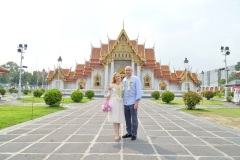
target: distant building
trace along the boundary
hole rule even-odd
[[[137,39],[131,41],[123,27],[116,41],[108,38],[108,43],[106,44],[101,43],[100,47],[91,47],[90,60],[85,62],[84,64],[76,64],[75,69],[63,69],[60,65],[49,73],[46,79],[48,85],[48,89],[57,88],[66,94],[70,94],[73,90],[80,89],[84,91],[88,89],[93,90],[96,95],[104,95],[111,80],[112,75],[116,72],[120,73],[123,79],[125,76],[125,67],[130,65],[133,69],[133,74],[139,77],[142,83],[142,92],[143,96],[150,96],[153,91],[157,90],[162,91],[169,90],[178,93],[186,92],[188,89],[196,91],[199,81],[196,73],[193,73],[188,70],[174,70],[174,72],[170,72],[170,66],[161,64],[160,62],[156,62],[154,48],[146,48],[144,44],[139,44]]]
[[[200,73],[198,73],[198,77],[201,82],[202,80],[202,85],[199,87],[203,87],[205,91],[206,90],[211,90],[213,91],[218,89],[218,91],[221,87],[220,83],[219,85],[219,80],[224,79],[226,79],[225,72],[225,67],[221,68],[220,68],[208,71],[205,71],[204,74]],[[236,72],[235,67],[235,65],[231,65],[233,66],[228,66],[227,69],[228,69],[227,73],[227,77],[228,77],[232,74],[230,73]]]

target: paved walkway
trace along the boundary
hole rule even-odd
[[[236,160],[240,160],[240,131],[234,130],[206,120],[176,110],[176,107],[169,107],[165,105],[157,104],[146,99],[141,100],[139,111],[139,121],[138,138],[135,142],[128,139],[123,139],[119,142],[114,142],[114,135],[113,126],[107,122],[106,113],[102,113],[99,108],[104,99],[97,99],[85,104],[70,104],[67,110],[62,111],[12,127],[0,131],[0,160],[15,160],[146,160]],[[123,125],[122,133],[125,134],[125,125]]]

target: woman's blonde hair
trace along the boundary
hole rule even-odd
[[[120,73],[116,72],[115,72],[112,77],[111,79],[111,83],[114,84],[116,83],[115,77],[118,73],[120,76]]]

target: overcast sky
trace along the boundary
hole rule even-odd
[[[220,51],[220,46],[230,46],[231,53],[227,58],[227,65],[236,65],[240,60],[240,0],[118,0],[54,0],[0,0],[0,65],[13,61],[20,65],[20,53],[17,52],[18,43],[28,43],[28,48],[24,56],[23,65],[29,66],[27,71],[47,69],[53,69],[57,64],[58,57],[62,55],[62,66],[75,69],[75,63],[84,63],[84,59],[89,60],[91,51],[91,44],[96,47],[100,47],[100,39],[103,43],[107,43],[107,35],[111,39],[116,39],[121,31],[124,22],[124,27],[130,39],[135,39],[139,36],[138,42],[141,44],[145,42],[145,47],[151,48],[155,45],[156,60],[161,62],[164,65],[170,65],[171,69],[183,69],[185,56],[189,61],[189,65],[193,72],[198,72],[216,69],[225,66],[224,61],[224,55]]]

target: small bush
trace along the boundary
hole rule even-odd
[[[94,93],[92,90],[88,90],[85,92],[85,96],[90,99],[93,97],[94,97],[95,94]]]
[[[30,92],[29,91],[28,89],[24,89],[23,91],[24,95],[26,95]]]
[[[38,89],[41,90],[43,94],[45,93],[45,89],[43,88]]]
[[[77,90],[75,90],[71,95],[71,99],[75,102],[80,102],[83,98],[83,93],[81,91]]]
[[[161,97],[163,102],[170,103],[173,99],[174,101],[175,96],[173,92],[169,91],[164,91],[166,92],[163,92]]]
[[[0,93],[1,95],[5,95],[6,91],[4,88],[0,88]]]
[[[214,97],[214,93],[211,91],[206,91],[204,95],[204,96],[208,101],[209,99]]]
[[[49,90],[45,93],[43,98],[44,98],[45,103],[51,107],[58,107],[60,104],[62,100],[62,93],[57,89],[51,89]]]
[[[43,94],[42,90],[38,89],[33,92],[34,97],[41,97]]]
[[[188,92],[183,95],[183,100],[185,104],[187,109],[195,109],[195,107],[202,99],[202,98],[198,93],[191,91]]]
[[[10,88],[9,91],[11,93],[18,93],[18,90],[13,87],[14,88]]]
[[[155,99],[159,99],[160,97],[160,92],[159,91],[155,91],[151,93],[151,97],[153,97]]]
[[[227,96],[227,102],[232,102],[233,97],[231,96]]]

